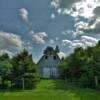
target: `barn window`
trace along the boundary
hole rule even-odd
[[[56,60],[56,56],[53,56],[53,59]]]
[[[48,58],[48,56],[45,56],[46,61]]]

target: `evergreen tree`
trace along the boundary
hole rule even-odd
[[[0,87],[3,88],[9,88],[7,87],[11,86],[10,76],[12,67],[12,64],[10,63],[10,59],[8,55],[9,54],[4,54],[0,56]]]
[[[32,55],[29,55],[27,51],[25,50],[16,56],[12,58],[12,64],[13,66],[11,78],[12,79],[12,83],[14,83],[15,87],[18,88],[23,88],[23,83],[24,85],[24,88],[29,89],[33,88],[34,86],[35,88],[35,85],[39,78],[39,75],[37,69],[37,65],[33,62],[32,57]],[[24,81],[24,83],[22,82]]]

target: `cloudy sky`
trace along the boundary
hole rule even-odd
[[[41,56],[43,51],[46,46],[51,46],[56,47],[54,46],[59,45],[61,51],[59,55],[63,55],[63,56],[67,55],[71,52],[72,52],[74,48],[78,47],[82,47],[85,48],[88,46],[95,46],[95,45],[100,39],[100,0],[0,0],[0,53],[2,53],[6,52],[11,55],[15,55],[16,53],[21,51],[24,48],[28,49],[29,52],[33,54],[33,57],[34,61],[38,61]]]

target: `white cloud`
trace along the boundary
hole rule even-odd
[[[55,41],[52,39],[50,39],[49,42],[50,44],[54,44]]]
[[[19,11],[20,15],[25,22],[29,22],[29,14],[27,9],[25,8],[21,8]]]
[[[59,8],[57,10],[58,14],[61,14],[62,10],[63,9]]]
[[[5,49],[9,48],[14,47],[22,48],[22,44],[23,44],[20,36],[16,35],[12,33],[9,33],[0,31],[0,49]]]
[[[83,36],[82,35],[81,40],[86,46],[95,46],[98,42],[99,41],[95,38],[87,36]]]
[[[56,37],[55,40],[57,41],[61,38],[58,37]]]
[[[87,41],[97,43],[99,41],[97,39],[89,36],[82,36],[81,39]]]
[[[79,40],[72,40],[74,41],[69,40],[65,39],[67,40],[62,40],[62,44],[71,48],[84,47],[84,44]]]
[[[80,31],[75,30],[77,31],[70,30],[65,30],[67,31],[62,31],[62,35],[69,36],[72,38],[76,38],[77,35],[84,34]]]
[[[0,55],[7,53],[11,58],[14,54],[10,51],[5,49],[4,50],[0,50]]]
[[[66,55],[64,52],[59,52],[58,54],[61,60],[62,57],[64,57],[65,59]]]
[[[100,28],[100,1],[96,0],[95,1],[92,0],[91,2],[88,2],[88,4],[89,6],[87,6],[88,7],[86,11],[85,7],[83,7],[85,10],[84,13],[80,14],[80,16],[83,16],[84,18],[87,18],[87,22],[83,21],[83,23],[80,23],[80,26],[83,26],[81,27],[82,30],[88,30],[88,32],[90,32],[93,33],[94,30],[96,33],[100,33],[99,27]],[[89,7],[91,5],[91,7]],[[90,9],[89,11],[88,9]],[[86,5],[84,4],[84,5]],[[88,1],[88,0],[87,0]],[[77,28],[78,28],[78,27]]]
[[[64,39],[66,40],[62,40],[63,44],[63,45],[67,45],[70,46],[72,42],[70,40]]]
[[[30,41],[25,41],[24,44],[24,49],[28,50],[30,54],[31,53],[32,53],[34,48],[33,47],[32,42]]]
[[[66,40],[68,39],[62,40],[62,44],[71,48],[74,48],[81,47],[85,48],[89,46],[91,47],[96,45],[98,43],[98,39],[94,38],[95,37],[85,36],[81,36],[80,40]]]
[[[29,33],[30,35],[34,35],[36,33],[32,30],[30,30]]]
[[[82,32],[83,31],[84,33],[84,30],[89,30],[86,32],[92,31],[90,32],[96,31],[96,33],[100,33],[100,29],[99,31],[100,25],[100,0],[52,0],[53,3],[51,7],[54,8],[55,8],[56,12],[61,15],[69,14],[71,16],[75,18],[75,20],[78,19],[76,23],[78,23],[78,27],[77,25],[76,30],[77,32],[76,33]],[[79,21],[80,16],[81,17],[84,19],[88,19],[86,20],[88,21],[80,19]]]
[[[80,0],[52,0],[51,5],[52,7],[56,8],[56,9],[60,7],[63,8],[69,8],[67,9],[71,8],[71,6],[75,3],[79,1],[82,1]]]
[[[34,42],[38,44],[45,44],[45,40],[47,37],[47,33],[45,32],[38,32],[40,33],[36,33],[32,35],[33,39]]]
[[[82,28],[86,29],[88,27],[88,23],[87,23],[83,21],[77,21],[79,22],[75,23],[74,27],[77,27],[77,29],[84,29]]]
[[[79,42],[80,43],[76,43],[72,42],[71,47],[75,48],[79,47],[83,47],[84,48],[85,47],[83,43]]]
[[[90,18],[89,18],[87,22],[81,21],[76,22],[74,26],[75,28],[76,26],[76,30],[80,31],[81,30],[94,30],[98,28],[99,30],[100,24],[100,17],[95,17],[97,16]]]
[[[58,3],[60,3],[58,7],[59,10],[59,7],[62,8],[62,12],[60,13],[65,14],[69,14],[75,17],[80,16],[82,16],[86,18],[93,17],[94,16],[93,11],[96,7],[100,6],[100,4],[99,0],[61,0],[63,1]]]
[[[52,0],[51,5],[51,7],[54,7],[55,9],[59,7],[60,3],[60,0]]]
[[[56,17],[55,14],[51,14],[51,18],[54,19]]]
[[[95,19],[94,17],[94,21],[91,25],[89,22],[89,27],[86,29],[93,29],[100,28],[100,17],[96,17]]]
[[[4,54],[5,53],[9,54],[10,58],[11,57],[16,53],[16,50],[22,50],[23,48],[23,44],[24,44],[22,40],[21,41],[21,37],[12,33],[11,33],[0,31],[0,55]],[[13,54],[13,50],[14,48],[15,52]]]

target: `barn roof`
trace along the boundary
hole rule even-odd
[[[49,55],[49,57],[52,56],[56,56],[58,61],[60,61],[60,57],[58,55],[56,51],[53,47],[48,46],[45,50],[44,49],[43,55],[38,62],[39,65],[40,61],[41,61],[45,58],[44,57]]]

